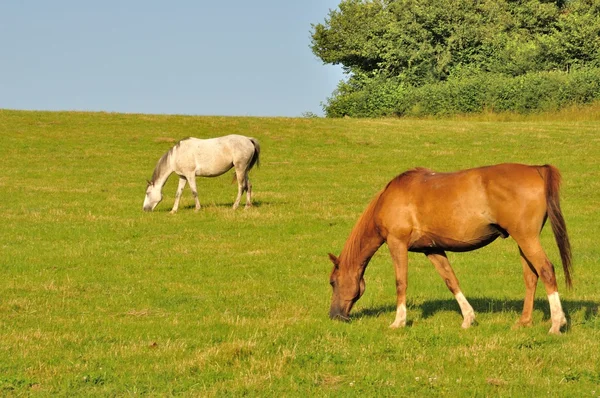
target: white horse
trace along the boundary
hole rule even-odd
[[[246,190],[246,208],[251,207],[252,186],[248,178],[248,173],[253,166],[259,164],[260,146],[256,139],[239,135],[228,135],[223,137],[207,139],[200,139],[191,137],[180,141],[160,158],[154,170],[152,178],[148,183],[143,206],[143,211],[152,211],[162,199],[162,189],[168,178],[174,172],[179,175],[179,183],[176,193],[175,201],[171,213],[177,212],[180,198],[185,185],[189,183],[195,202],[195,212],[201,208],[198,197],[195,176],[215,177],[223,174],[234,167],[238,185],[238,192],[237,197],[233,205],[233,210],[238,207],[242,194]]]

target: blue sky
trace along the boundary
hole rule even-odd
[[[165,114],[262,116],[300,116],[305,112],[322,114],[322,104],[344,76],[339,66],[324,65],[309,49],[311,23],[322,23],[330,10],[337,7],[339,0],[304,0],[300,1],[268,0],[193,1],[117,0],[90,1],[72,0],[0,1],[0,109],[105,111],[112,112]]]

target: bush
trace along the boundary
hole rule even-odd
[[[331,117],[342,117],[346,116],[359,117],[379,117],[392,115],[396,114],[401,99],[405,90],[400,84],[393,80],[375,79],[369,81],[360,89],[356,89],[351,82],[340,82],[332,98],[329,98],[325,110],[326,116]]]
[[[499,74],[483,73],[452,77],[448,81],[416,87],[406,87],[394,80],[374,79],[364,82],[360,88],[355,87],[349,82],[342,82],[325,107],[325,112],[328,117],[350,116],[355,117],[410,116],[445,115],[475,113],[486,111],[527,113],[556,110],[572,105],[588,103],[600,99],[600,68],[582,68],[570,71],[534,72],[515,77]]]

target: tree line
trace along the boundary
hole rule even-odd
[[[324,22],[312,25],[312,52],[325,63],[341,65],[348,77],[341,82],[324,105],[326,115],[332,117],[347,116],[367,117],[478,112],[485,110],[527,112],[560,108],[567,105],[597,100],[600,96],[600,0],[343,0],[335,10],[331,10]]]

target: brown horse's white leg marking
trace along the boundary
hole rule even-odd
[[[406,324],[407,311],[406,306],[403,302],[397,308],[395,321],[390,325],[390,328],[395,328],[404,327]]]
[[[454,295],[460,307],[463,318],[462,328],[467,328],[471,326],[475,319],[474,311],[461,291],[458,280],[450,264],[444,251],[433,252],[427,253],[428,258],[434,266],[446,284],[448,288]]]
[[[544,283],[550,306],[552,326],[548,332],[552,334],[560,334],[560,330],[562,326],[566,325],[567,321],[560,302],[554,268],[547,257],[542,247],[538,237],[537,236],[528,240],[521,240],[515,236],[526,262],[531,265]],[[530,304],[526,301],[524,305],[524,315],[528,310],[527,306]]]
[[[467,300],[463,293],[459,291],[455,296],[456,299],[460,307],[463,318],[463,322],[461,326],[465,329],[470,327],[474,323],[475,319],[475,314],[473,308]]]
[[[405,327],[406,323],[406,295],[407,283],[408,261],[408,252],[406,244],[400,240],[390,236],[387,242],[394,264],[396,279],[397,305],[396,317],[394,321],[389,327],[393,328]]]
[[[558,292],[557,291],[547,296],[548,297],[551,313],[552,326],[549,331],[549,333],[554,334],[560,334],[560,328],[568,323],[567,321],[561,305]]]

